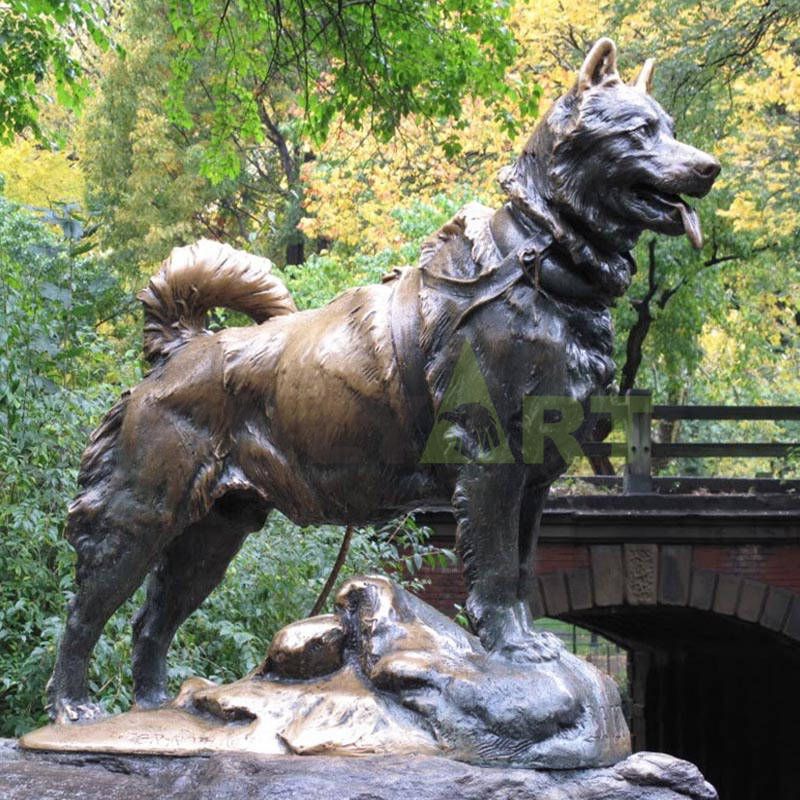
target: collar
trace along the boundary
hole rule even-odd
[[[591,283],[597,287],[597,294],[613,298],[623,295],[628,287],[635,268],[635,263],[629,253],[612,253],[604,251],[579,231],[556,209],[543,198],[533,179],[533,171],[529,162],[532,156],[524,154],[515,164],[500,170],[499,183],[510,199],[509,207],[516,221],[528,231],[546,231],[564,253],[564,266],[589,277]]]

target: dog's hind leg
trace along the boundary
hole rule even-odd
[[[101,708],[89,702],[86,676],[89,659],[107,621],[125,600],[138,588],[152,564],[156,537],[162,532],[149,526],[123,527],[113,519],[113,513],[107,510],[99,519],[77,515],[71,519],[70,537],[77,552],[76,577],[76,591],[69,604],[67,620],[60,644],[53,674],[48,684],[49,713],[57,722],[67,722],[99,716]]]
[[[248,534],[261,528],[270,509],[253,495],[241,492],[232,492],[219,499],[204,518],[192,524],[168,546],[149,576],[146,601],[135,617],[133,625],[134,635],[133,670],[135,703],[141,708],[153,708],[167,701],[167,654],[177,629],[221,581],[230,562],[236,554]]]

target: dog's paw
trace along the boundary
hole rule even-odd
[[[134,710],[150,710],[162,707],[170,703],[173,698],[165,691],[159,690],[137,695],[135,701]]]
[[[66,699],[62,699],[53,703],[48,709],[51,717],[56,724],[70,724],[80,722],[93,721],[105,717],[106,713],[101,705],[85,700],[75,701]]]
[[[614,770],[630,783],[643,786],[666,787],[693,800],[718,800],[718,795],[714,787],[706,781],[696,766],[688,762],[662,753],[639,752],[614,766]]]
[[[540,663],[559,659],[564,646],[558,637],[548,632],[531,632],[526,636],[505,641],[492,651],[500,657],[516,663]]]

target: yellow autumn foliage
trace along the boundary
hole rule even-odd
[[[10,199],[22,204],[42,208],[48,208],[61,204],[83,202],[85,188],[84,177],[78,162],[63,150],[54,150],[20,137],[13,144],[0,148],[0,174],[5,179],[4,195]]]
[[[738,122],[733,132],[720,143],[719,151],[733,168],[730,178],[722,181],[737,193],[730,206],[718,213],[731,220],[734,230],[756,234],[756,245],[762,246],[792,235],[800,228],[800,212],[794,199],[800,186],[797,175],[798,126],[797,117],[800,107],[800,62],[787,46],[765,51],[762,58],[763,65],[758,74],[749,73],[734,81],[732,98]]]
[[[462,117],[457,123],[427,123],[412,117],[403,121],[395,138],[387,144],[339,122],[314,161],[305,165],[303,172],[306,216],[300,226],[309,237],[323,237],[368,253],[402,244],[405,240],[392,211],[413,201],[434,206],[436,197],[461,186],[472,198],[491,204],[501,201],[496,181],[497,171],[515,158],[532,124],[523,127],[517,139],[510,139],[495,115],[482,101],[465,100]],[[515,5],[510,22],[519,42],[519,57],[511,76],[531,75],[543,90],[540,106],[542,110],[574,83],[574,64],[566,63],[552,46],[556,37],[570,36],[589,41],[603,33],[605,14],[587,0],[569,4],[556,0],[545,0],[536,3]],[[454,142],[459,152],[455,157],[447,153]]]

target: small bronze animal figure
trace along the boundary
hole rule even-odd
[[[566,467],[557,449],[547,446],[542,463],[526,464],[522,453],[523,398],[532,394],[565,397],[582,402],[609,391],[614,373],[609,305],[627,289],[634,266],[629,251],[645,228],[702,243],[697,215],[679,195],[705,196],[720,168],[713,157],[673,138],[673,122],[648,92],[651,61],[633,85],[623,84],[617,72],[615,44],[603,38],[589,51],[573,89],[558,100],[536,128],[518,161],[500,177],[509,199],[497,212],[472,203],[427,242],[419,263],[381,284],[348,290],[323,308],[299,312],[266,261],[208,242],[175,250],[140,296],[145,308],[145,352],[152,371],[114,406],[94,434],[81,462],[79,494],[70,508],[67,535],[77,553],[77,585],[49,687],[50,711],[62,722],[96,715],[87,693],[86,664],[105,623],[149,573],[146,602],[133,622],[135,700],[143,708],[166,701],[166,653],[178,627],[216,586],[248,533],[259,529],[275,507],[297,523],[374,523],[422,506],[452,506],[469,590],[467,612],[484,645],[515,661],[554,657],[548,638],[534,633],[528,601],[540,515],[550,484]],[[491,418],[468,402],[442,412],[459,457],[450,464],[421,459],[461,353],[469,345],[495,408]],[[257,325],[211,333],[204,326],[206,311],[219,305],[247,312]],[[502,434],[511,456],[489,464],[479,458]]]

